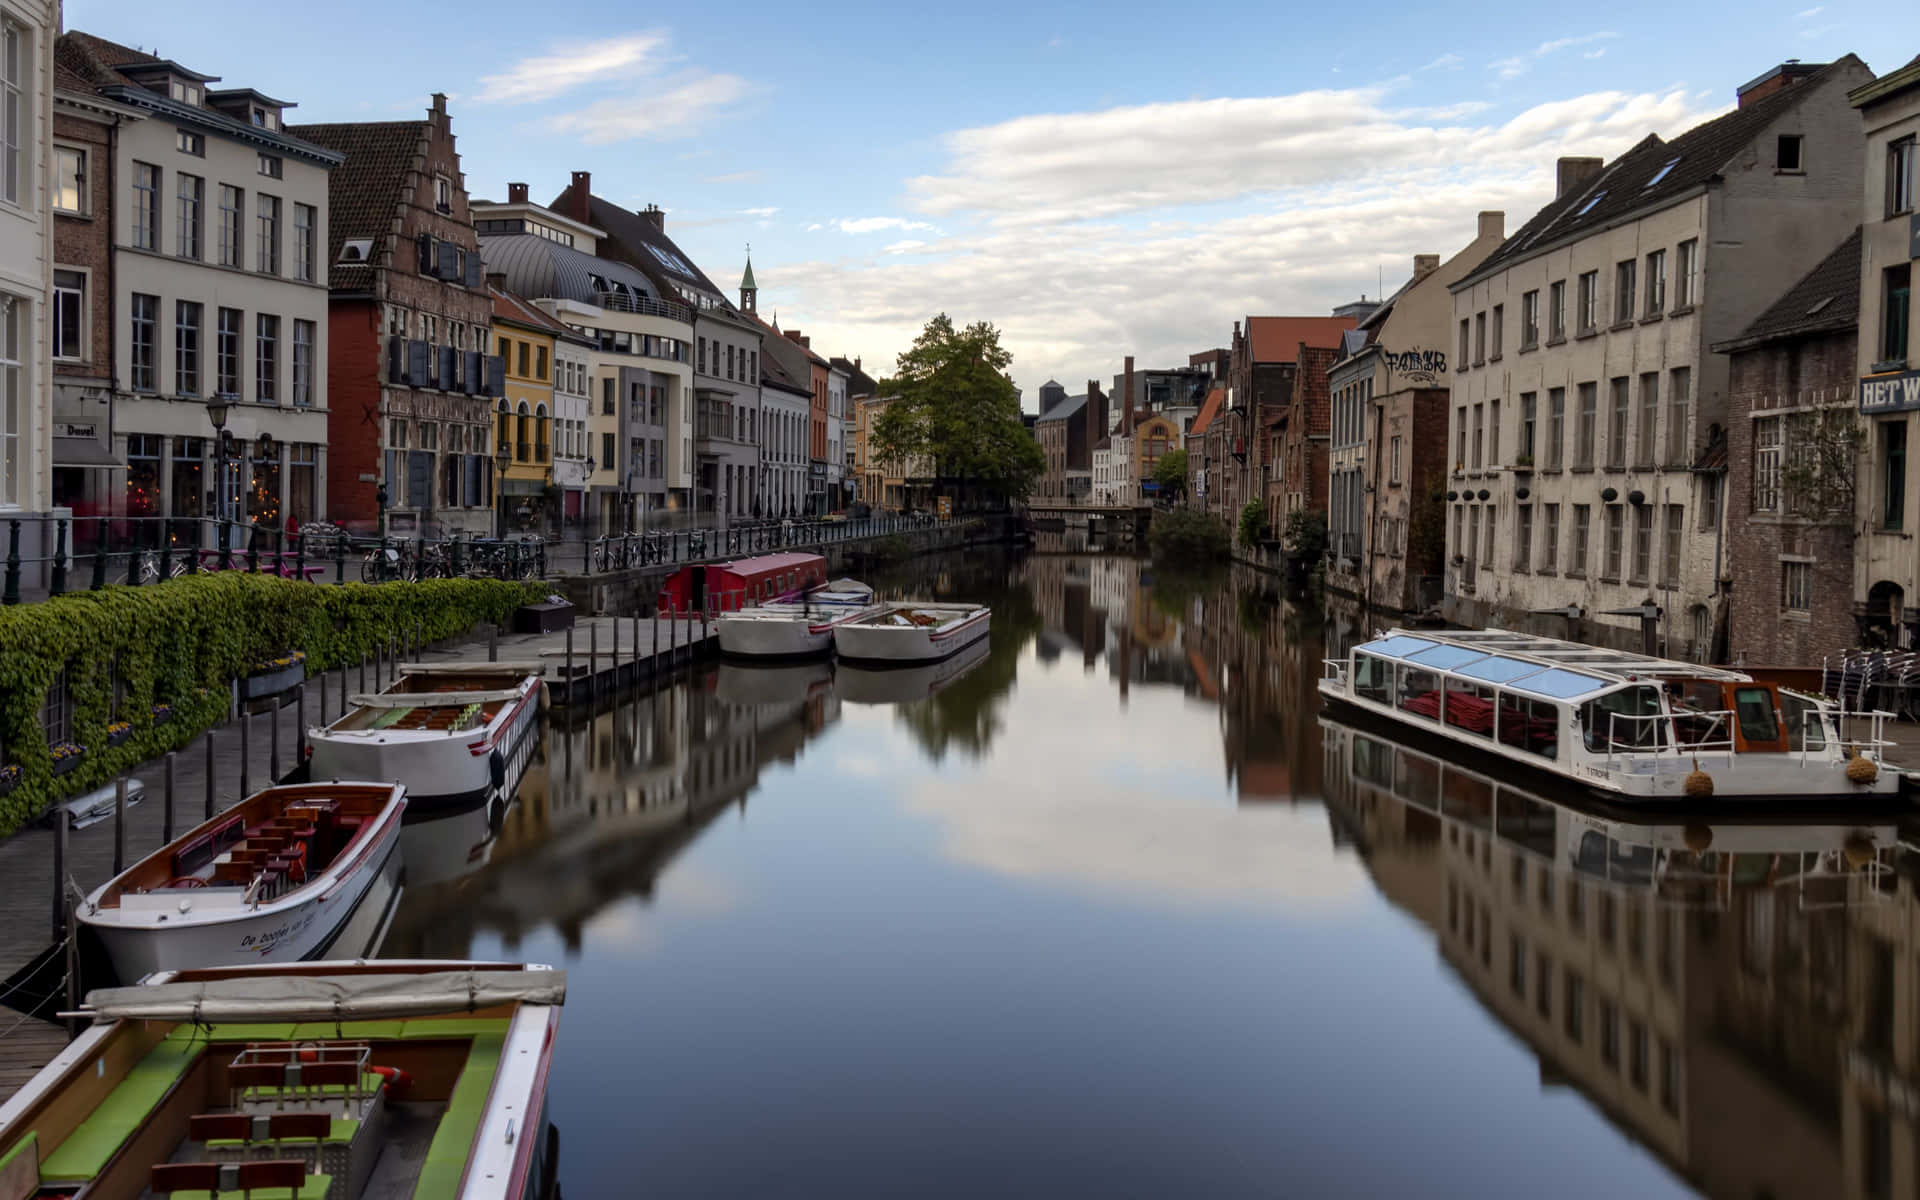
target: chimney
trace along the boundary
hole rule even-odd
[[[1824,68],[1828,64],[1807,64],[1795,59],[1790,59],[1737,89],[1737,106],[1742,108],[1796,85]]]
[[[1124,388],[1122,401],[1123,405],[1120,429],[1123,434],[1130,433],[1132,429],[1136,395],[1135,378],[1135,361],[1133,356],[1124,356]]]
[[[1440,263],[1440,256],[1436,254],[1416,254],[1413,260],[1413,277],[1416,282],[1424,278],[1437,270]]]
[[[860,370],[862,366],[862,361],[860,356],[855,356],[853,363],[856,370]]]
[[[1504,211],[1483,211],[1478,214],[1478,239],[1504,240]],[[1597,170],[1600,159],[1587,160],[1593,162]]]
[[[528,203],[529,184],[524,182],[514,182],[508,184],[508,203]]]
[[[1106,436],[1106,399],[1100,392],[1096,380],[1089,379],[1087,383],[1087,399],[1083,414],[1086,423],[1088,455],[1102,437]]]
[[[1557,160],[1557,176],[1556,197],[1563,197],[1571,191],[1581,188],[1599,174],[1605,163],[1598,157],[1562,157]]]
[[[447,113],[446,103],[447,95],[441,91],[431,94],[431,103],[430,110],[431,114],[444,118]]]
[[[507,290],[506,276],[504,272],[495,272],[491,271],[486,273],[485,278],[489,287],[503,292]]]
[[[569,193],[572,203],[568,215],[582,222],[590,222],[591,175],[590,171],[572,171],[572,182]]]
[[[639,214],[642,218],[650,221],[658,231],[664,233],[664,211],[650,203]]]

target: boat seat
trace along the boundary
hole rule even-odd
[[[239,1163],[174,1163],[154,1165],[149,1190],[181,1200],[325,1200],[331,1190],[332,1176],[309,1173],[305,1160],[265,1160]]]
[[[450,1095],[446,1109],[430,1145],[414,1193],[415,1200],[450,1200],[457,1196],[494,1079],[504,1041],[503,1033],[476,1034],[460,1075]]]
[[[91,1115],[41,1161],[40,1179],[45,1182],[85,1181],[95,1178],[127,1139],[135,1133],[203,1049],[192,1042],[167,1040],[160,1043],[128,1071],[126,1077],[95,1107]]]
[[[150,1190],[157,1194],[170,1195],[186,1191],[212,1192],[218,1190],[221,1184],[222,1165],[214,1162],[156,1163],[151,1169]]]
[[[243,1141],[252,1140],[255,1129],[254,1117],[244,1113],[225,1113],[221,1114],[199,1114],[189,1117],[189,1141],[208,1143],[219,1141]]]

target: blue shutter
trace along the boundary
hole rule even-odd
[[[482,507],[485,502],[482,494],[483,486],[483,467],[484,457],[480,455],[467,455],[466,460],[466,487],[465,502],[468,507]]]
[[[414,387],[428,386],[431,368],[429,346],[424,340],[413,340],[408,342],[408,355],[407,382]]]
[[[478,251],[469,251],[466,256],[465,271],[465,286],[472,288],[480,288],[483,277],[483,261]]]
[[[426,451],[413,451],[409,453],[408,478],[408,504],[414,510],[425,511],[431,507],[434,454]]]
[[[455,385],[455,368],[457,351],[451,347],[439,347],[439,386],[450,391]]]
[[[489,358],[489,396],[504,396],[505,361],[504,356],[496,355]]]
[[[443,280],[452,280],[458,278],[457,247],[450,241],[443,240],[438,243],[437,274]]]
[[[482,369],[483,357],[478,351],[466,351],[465,358],[464,390],[469,394],[487,394]]]

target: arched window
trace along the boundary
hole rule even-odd
[[[535,439],[536,449],[536,462],[547,462],[550,458],[550,437],[549,414],[547,405],[543,403],[537,406]]]
[[[525,400],[519,402],[517,407],[516,460],[522,462],[528,461],[531,453],[530,442],[530,408]]]
[[[511,445],[511,415],[507,401],[503,397],[497,404],[496,410],[498,417],[498,442],[500,446],[507,447]]]

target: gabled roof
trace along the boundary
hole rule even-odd
[[[1246,320],[1247,335],[1251,346],[1253,361],[1259,363],[1285,363],[1295,361],[1300,344],[1330,348],[1338,347],[1343,333],[1356,327],[1356,319],[1350,316],[1302,317],[1278,316],[1248,316]]]
[[[1715,352],[1728,353],[1782,339],[1857,328],[1859,319],[1862,252],[1862,233],[1858,227],[1827,257],[1756,318],[1738,337],[1712,345]]]
[[[762,387],[770,387],[792,393],[811,402],[812,394],[810,381],[805,383],[796,380],[773,354],[762,354],[759,359],[761,367]]]
[[[1224,401],[1225,391],[1224,386],[1215,386],[1209,392],[1187,435],[1190,438],[1203,434],[1216,417]]]
[[[877,381],[844,356],[835,356],[830,359],[830,364],[848,375],[849,395],[872,395],[877,388]]]
[[[1084,394],[1070,396],[1056,405],[1046,413],[1039,417],[1039,423],[1046,423],[1064,420],[1074,415],[1084,408],[1088,399],[1088,395]]]
[[[429,126],[426,120],[302,125],[290,129],[300,137],[343,154],[346,161],[331,173],[329,181],[329,287],[335,290],[355,290],[372,286],[374,261],[340,263],[342,245],[348,239],[374,239],[376,262],[404,197],[407,175],[418,156],[424,162]]]
[[[588,197],[588,220],[633,253],[636,267],[655,278],[658,287],[670,294],[675,283],[696,287],[724,301],[726,293],[705,274],[650,217],[629,210],[590,193]],[[571,182],[547,207],[562,215],[577,216],[573,186]]]
[[[524,298],[512,291],[489,285],[494,320],[532,329],[559,338],[584,339],[569,327]]]
[[[1716,180],[1726,165],[1770,124],[1795,108],[1836,75],[1849,68],[1865,68],[1855,56],[1849,54],[1821,68],[1805,80],[1697,126],[1668,142],[1652,133],[1605,167],[1596,177],[1550,202],[1487,258],[1451,286],[1456,292],[1488,273],[1569,239],[1603,228],[1630,212],[1674,201]]]

